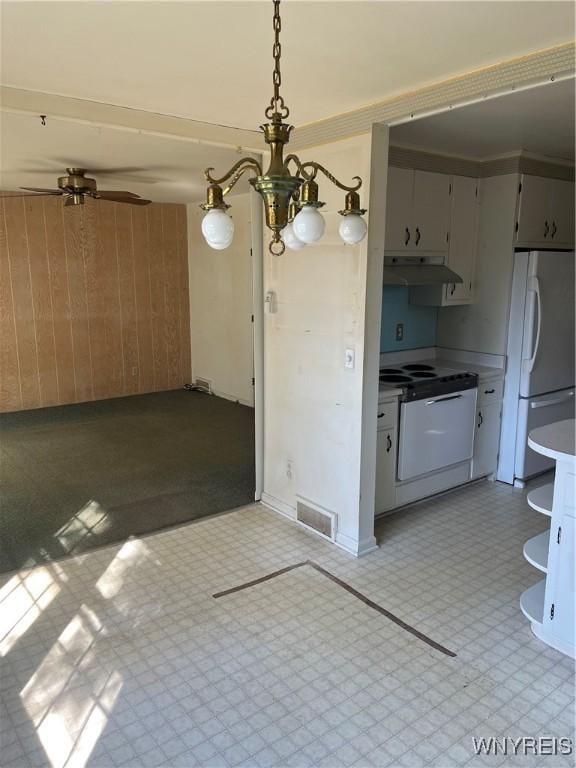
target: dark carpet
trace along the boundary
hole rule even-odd
[[[130,536],[148,533],[253,502],[254,498],[254,413],[251,408],[200,393],[181,390],[0,415],[1,508],[0,513],[0,572],[4,572],[78,553],[97,546],[124,541]]]

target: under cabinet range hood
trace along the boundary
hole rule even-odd
[[[385,256],[383,279],[384,285],[402,285],[407,286],[463,283],[462,277],[444,265],[444,255],[436,256],[401,256],[397,257]]]

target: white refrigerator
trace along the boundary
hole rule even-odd
[[[508,333],[507,356],[501,435],[497,479],[518,486],[523,486],[526,480],[553,467],[554,462],[531,450],[527,444],[528,433],[534,428],[564,419],[575,418],[575,255],[573,251],[527,251],[515,253],[515,259]]]

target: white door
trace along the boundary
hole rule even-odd
[[[537,251],[530,254],[528,269],[528,293],[525,307],[520,390],[520,397],[530,397],[568,388],[575,384],[575,353],[574,349],[575,299],[575,252]]]
[[[487,476],[495,472],[497,465],[500,429],[501,402],[479,406],[476,415],[476,425],[471,473],[471,479]]]
[[[413,252],[432,251],[447,251],[450,213],[450,175],[420,171],[416,170],[414,174],[413,236],[412,248]]]
[[[455,176],[452,179],[452,200],[450,226],[450,236],[448,258],[448,266],[462,278],[463,283],[457,283],[446,286],[446,304],[460,304],[464,300],[471,300],[472,294],[476,251],[479,204],[477,193],[478,181],[474,178]]]
[[[375,514],[377,514],[393,508],[395,505],[395,482],[397,449],[396,448],[396,430],[391,428],[378,430],[377,435],[377,456],[376,479]]]
[[[385,247],[386,251],[405,251],[412,247],[413,241],[412,223],[411,218],[413,201],[414,171],[389,166],[388,173],[386,216]]]
[[[552,180],[543,177],[523,175],[521,179],[522,188],[519,199],[518,225],[516,241],[526,243],[547,243],[550,239],[551,225],[549,213]]]
[[[551,184],[550,215],[552,229],[550,235],[554,247],[574,247],[574,221],[575,217],[574,208],[575,203],[574,188],[574,182],[558,180],[553,180]]]

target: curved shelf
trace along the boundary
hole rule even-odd
[[[527,502],[531,508],[545,515],[551,516],[552,512],[553,502],[554,483],[552,482],[535,489],[529,492],[527,496]]]
[[[536,568],[545,573],[547,572],[547,568],[549,544],[549,537],[550,533],[549,530],[532,538],[525,543],[523,551],[525,559]]]
[[[533,623],[542,624],[543,620],[545,592],[546,579],[542,579],[541,581],[524,591],[520,598],[520,607],[527,619]]]

